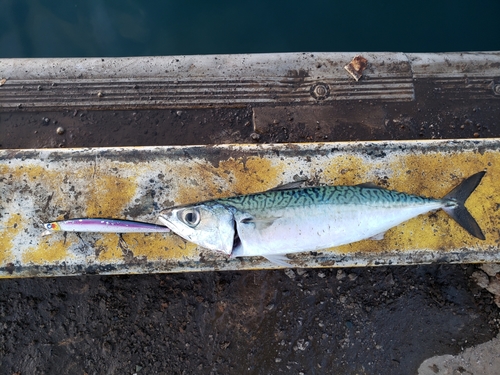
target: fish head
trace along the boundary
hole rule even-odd
[[[233,249],[235,230],[233,213],[223,205],[203,203],[203,204],[173,207],[162,211],[159,217],[160,222],[166,226],[179,236],[202,247],[217,251],[221,251],[226,254],[230,255]]]

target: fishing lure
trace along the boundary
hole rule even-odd
[[[170,232],[170,229],[165,226],[142,222],[137,221],[103,218],[79,218],[67,220],[57,221],[42,224],[46,230],[42,234],[43,237],[57,231],[74,232],[94,232],[117,233],[137,233],[160,232]]]

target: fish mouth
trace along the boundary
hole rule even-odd
[[[169,221],[166,215],[164,215],[160,214],[158,218],[158,219],[163,225],[167,227],[171,230],[174,231],[174,229],[176,229],[174,224]]]

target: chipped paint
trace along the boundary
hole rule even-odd
[[[282,172],[283,167],[273,165],[272,160],[257,157],[241,158],[231,158],[220,161],[219,165],[215,166],[209,163],[201,163],[197,160],[193,161],[188,161],[178,167],[174,172],[190,182],[190,183],[178,191],[178,195],[176,199],[177,204],[184,204],[196,202],[202,200],[213,199],[236,194],[244,194],[250,191],[263,191],[278,185],[278,174]]]
[[[130,200],[135,196],[137,187],[133,178],[114,176],[99,176],[89,188],[93,190],[87,192],[91,196],[96,197],[96,199],[89,200],[85,214],[86,217],[111,217],[118,212],[121,212]]]
[[[186,242],[176,235],[170,234],[155,233],[139,236],[135,234],[129,234],[123,235],[123,239],[128,245],[128,247],[135,257],[141,257],[146,258],[150,261],[160,261],[165,258],[178,259],[186,259],[199,257],[199,253],[197,250],[197,246],[192,243]]]
[[[94,242],[94,246],[98,254],[97,259],[100,262],[106,264],[106,263],[121,262],[123,261],[123,250],[119,246],[119,236],[116,234],[104,233]]]
[[[0,264],[4,265],[12,262],[15,260],[13,248],[13,240],[19,233],[22,227],[21,222],[22,218],[18,215],[10,215],[7,220],[2,220],[0,223],[0,227],[2,230],[2,234],[0,237]]]
[[[29,246],[22,252],[21,261],[26,264],[41,265],[48,264],[55,264],[66,261],[72,261],[75,256],[69,252],[74,243],[71,241],[62,241],[55,238],[51,238],[46,240],[39,240],[36,246]]]
[[[188,271],[274,268],[266,261],[257,257],[249,259],[228,259],[223,255],[205,250],[183,240],[174,234],[112,234],[84,233],[79,237],[72,233],[58,233],[42,238],[41,223],[66,217],[103,216],[155,222],[160,210],[168,206],[263,191],[278,185],[306,177],[314,184],[355,184],[371,181],[389,189],[435,197],[443,196],[464,178],[480,170],[486,170],[487,174],[466,204],[486,235],[486,241],[480,241],[470,236],[443,212],[419,216],[388,231],[383,241],[365,241],[313,253],[292,254],[292,263],[298,266],[315,267],[386,264],[410,264],[435,261],[462,262],[500,261],[498,249],[500,221],[498,211],[500,204],[495,182],[500,180],[500,139],[484,140],[410,141],[268,145],[240,145],[46,150],[0,150],[0,276],[11,277],[97,273],[183,272]]]

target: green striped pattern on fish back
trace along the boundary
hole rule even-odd
[[[438,201],[436,199],[428,198],[375,187],[349,186],[323,186],[299,189],[280,190],[240,196],[232,197],[219,200],[218,202],[222,204],[228,204],[238,209],[243,210],[281,209],[289,207],[301,207],[326,204],[351,205],[364,205],[368,206],[373,205],[388,205],[386,206],[415,204]]]

